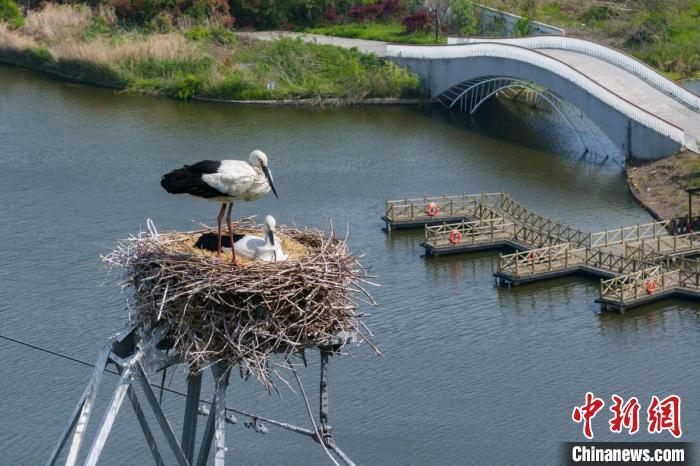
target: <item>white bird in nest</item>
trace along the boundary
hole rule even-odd
[[[262,197],[271,190],[278,197],[273,183],[273,179],[268,166],[268,159],[265,153],[259,150],[255,150],[250,153],[248,161],[234,160],[224,160],[220,161],[206,160],[174,170],[164,175],[161,180],[161,186],[168,192],[172,194],[188,194],[206,200],[222,203],[217,220],[217,256],[220,257],[222,248],[221,236],[222,222],[228,203],[228,211],[226,218],[231,243],[235,243],[231,220],[233,201],[238,200],[250,201]],[[232,261],[236,263],[236,252],[235,247],[232,252]]]
[[[236,254],[246,258],[256,260],[268,262],[279,262],[287,260],[288,255],[284,253],[281,243],[276,236],[276,220],[271,215],[267,215],[263,224],[263,229],[265,234],[264,238],[253,235],[246,235],[234,242],[234,249]]]

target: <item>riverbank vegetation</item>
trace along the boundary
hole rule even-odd
[[[417,44],[436,44],[435,35],[432,31],[419,31],[408,33],[403,25],[398,23],[352,23],[350,24],[337,24],[304,29],[304,32],[348,38],[383,41],[396,43]],[[444,44],[448,41],[444,35],[439,35],[437,43]]]
[[[201,9],[195,1],[176,12],[134,7],[136,0],[121,0],[114,6],[60,5],[48,3],[41,9],[29,11],[23,21],[0,21],[0,61],[48,73],[81,82],[131,91],[166,95],[181,99],[197,97],[231,100],[317,99],[332,98],[353,102],[370,97],[417,97],[421,86],[416,76],[374,56],[326,45],[313,44],[287,38],[266,42],[237,36],[230,28],[234,21],[224,4],[216,1]]]
[[[628,186],[634,191],[637,198],[660,217],[665,219],[681,217],[687,215],[688,209],[686,188],[700,186],[700,161],[697,154],[686,151],[679,154],[653,162],[633,163],[628,167]],[[700,212],[700,197],[694,195],[693,212]]]
[[[335,7],[325,11],[323,25],[304,29],[305,32],[351,38],[411,44],[446,44],[448,35],[471,35],[477,32],[478,21],[477,8],[474,3],[467,0],[417,1],[379,0],[372,3],[359,4],[340,13]]]
[[[429,9],[424,7],[420,8],[397,0],[379,0],[372,3],[362,3],[351,6],[347,5],[343,11],[333,7],[326,8],[321,26],[305,28],[304,32],[350,38],[412,44],[419,44],[446,43],[446,36],[438,29],[438,34],[435,34],[435,13]]]
[[[565,28],[568,34],[594,39],[624,50],[665,73],[674,79],[689,78],[700,78],[700,2],[696,0],[629,0],[622,2],[615,2],[595,0],[584,2],[568,0],[482,0],[483,4],[505,11],[509,11],[529,18]]]

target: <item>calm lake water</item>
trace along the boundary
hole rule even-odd
[[[700,94],[700,80],[687,80],[682,83],[684,87],[685,87],[697,94]]]
[[[48,80],[25,71],[0,67],[0,303],[1,333],[92,361],[100,345],[127,320],[123,296],[102,268],[99,256],[151,218],[160,229],[192,229],[192,220],[215,223],[217,206],[167,194],[158,186],[161,174],[185,163],[208,158],[245,158],[254,147],[268,152],[280,197],[236,206],[236,216],[273,213],[280,223],[327,228],[331,218],[336,228],[349,228],[351,249],[363,253],[382,287],[373,291],[378,303],[370,323],[385,357],[376,357],[364,346],[351,358],[333,358],[331,370],[331,419],[339,446],[359,464],[556,464],[560,441],[581,440],[581,428],[570,420],[571,409],[589,390],[608,401],[612,393],[640,398],[644,408],[653,394],[682,396],[684,440],[698,441],[700,407],[700,306],[673,300],[620,315],[601,313],[595,302],[599,281],[579,276],[509,289],[493,287],[498,252],[426,260],[420,256],[421,232],[383,234],[381,220],[385,198],[502,190],[541,213],[590,230],[652,220],[625,190],[622,167],[611,159],[582,157],[573,134],[534,115],[525,122],[500,103],[489,104],[469,123],[432,109],[392,108],[313,109],[244,107],[133,96]],[[40,464],[45,460],[90,376],[89,368],[0,340],[0,464]],[[321,448],[309,439],[271,427],[266,437],[245,428],[240,424],[227,429],[230,464],[327,464]],[[306,426],[308,422],[300,399],[286,389],[283,398],[267,396],[256,382],[245,382],[233,377],[228,404]],[[103,456],[104,464],[149,464],[152,460],[129,405],[124,404]],[[179,431],[183,399],[166,393],[164,405]],[[593,422],[597,440],[627,440],[607,432],[608,409]],[[302,373],[309,393],[317,394],[318,361],[314,358]],[[93,431],[116,378],[106,374]],[[635,440],[670,440],[670,434],[653,436],[639,432]],[[178,390],[184,386],[180,368],[169,383]]]

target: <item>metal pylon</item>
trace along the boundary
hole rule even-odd
[[[164,465],[163,457],[149,425],[133,385],[139,384],[147,404],[150,408],[178,465],[188,466],[193,464],[196,442],[197,417],[200,412],[200,398],[202,373],[188,375],[188,388],[182,437],[182,442],[178,440],[154,392],[146,369],[162,370],[180,361],[177,357],[168,355],[157,347],[166,336],[166,329],[161,327],[140,336],[137,327],[132,327],[119,334],[100,351],[92,376],[59,440],[52,451],[47,465],[56,465],[69,440],[70,444],[65,465],[72,466],[78,462],[102,376],[110,363],[115,365],[120,378],[104,413],[84,462],[86,466],[96,466],[125,397],[129,400],[156,464]],[[203,465],[207,464],[212,442],[215,446],[214,465],[224,466],[226,450],[225,441],[226,408],[225,399],[231,367],[218,364],[212,367],[216,387],[204,434],[202,438],[196,464]]]
[[[210,407],[201,401],[202,373],[188,375],[183,427],[179,441],[159,402],[147,374],[159,371],[181,362],[180,356],[167,352],[167,327],[146,330],[134,325],[115,336],[99,353],[92,376],[72,413],[69,421],[52,451],[46,465],[51,466],[57,464],[66,446],[70,444],[65,462],[66,466],[73,466],[78,463],[99,388],[105,371],[113,372],[121,376],[108,404],[83,464],[90,466],[97,464],[123,402],[128,398],[156,465],[165,465],[160,447],[169,448],[179,466],[206,466],[213,445],[215,466],[224,466],[226,457],[225,424],[237,424],[237,419],[227,409],[251,418],[245,425],[261,433],[267,432],[260,420],[309,437],[328,448],[348,466],[355,465],[336,444],[328,420],[328,369],[329,357],[336,353],[344,344],[356,341],[354,332],[340,332],[325,345],[317,347],[321,353],[321,373],[319,413],[320,423],[317,429],[312,430],[226,407],[226,392],[232,367],[221,363],[211,366],[215,388]],[[167,446],[157,444],[133,384],[140,384],[145,404],[149,406],[166,441]],[[208,417],[197,451],[197,420],[200,414]],[[116,371],[109,368],[110,363],[115,366]]]

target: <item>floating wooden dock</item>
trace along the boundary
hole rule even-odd
[[[401,229],[422,228],[426,225],[436,225],[446,223],[451,223],[482,216],[479,210],[489,202],[493,194],[465,195],[426,197],[416,199],[386,200],[385,215],[381,217],[385,224],[385,230],[389,231]],[[426,211],[430,205],[435,205],[436,211],[432,216]]]
[[[598,302],[604,309],[615,309],[622,312],[626,309],[673,296],[700,298],[700,261],[688,258],[700,254],[700,233],[672,235],[668,232],[670,221],[661,221],[592,233],[579,230],[540,215],[523,206],[505,193],[492,193],[401,201],[401,216],[391,217],[393,201],[388,201],[385,219],[388,231],[394,219],[400,220],[407,210],[416,212],[418,208],[438,199],[451,200],[453,209],[457,208],[464,217],[455,223],[444,220],[441,224],[422,223],[426,237],[422,244],[427,257],[492,249],[516,249],[515,253],[501,255],[495,276],[498,284],[516,285],[578,273],[591,274],[602,278]],[[416,226],[425,219],[425,215],[414,215],[411,223]]]

